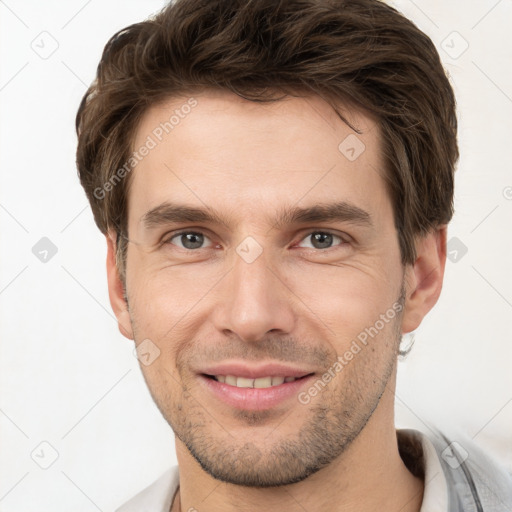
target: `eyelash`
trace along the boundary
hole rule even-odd
[[[323,249],[319,249],[307,247],[305,248],[317,251],[325,252],[331,249],[335,249],[337,247],[342,247],[350,242],[342,236],[331,231],[325,230],[316,229],[310,231],[303,236],[300,241],[302,241],[316,233],[327,234],[340,239],[342,241],[339,245]],[[201,231],[184,230],[178,232],[169,234],[162,242],[163,245],[168,244],[172,244],[171,240],[182,235],[187,234],[202,235],[209,238],[207,234]],[[197,249],[191,249],[183,248],[178,246],[179,249],[189,252],[196,252],[202,249],[208,249],[212,247],[201,247]],[[348,238],[348,235],[345,235],[345,238]]]

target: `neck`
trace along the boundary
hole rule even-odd
[[[180,486],[171,512],[180,512],[206,509],[210,512],[233,512],[241,510],[252,512],[264,510],[271,512],[285,510],[335,512],[368,512],[376,510],[399,510],[403,512],[419,512],[423,497],[423,480],[412,475],[400,458],[394,421],[393,391],[388,387],[375,411],[363,430],[344,452],[330,464],[298,483],[278,487],[262,488],[249,488],[218,481],[205,472],[182,443],[176,438],[176,449],[180,474]]]

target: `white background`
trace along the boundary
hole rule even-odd
[[[0,430],[1,436],[0,511],[111,511],[175,462],[173,434],[153,404],[133,353],[132,343],[120,336],[108,302],[105,272],[105,242],[92,220],[92,214],[76,175],[74,118],[81,98],[94,75],[104,44],[114,32],[161,9],[163,1],[75,0],[74,1],[0,1],[2,51],[0,76],[1,128],[0,245]],[[433,39],[452,78],[459,105],[461,158],[456,175],[455,217],[449,228],[449,240],[456,236],[467,248],[467,253],[447,263],[445,283],[441,299],[416,332],[416,343],[409,357],[399,365],[397,396],[397,425],[428,429],[430,425],[454,426],[498,458],[512,472],[512,271],[512,182],[511,159],[512,133],[512,4],[511,0],[451,1],[402,0],[394,4]],[[46,264],[37,259],[31,249],[42,237],[48,237],[59,250]],[[59,44],[55,52],[44,60],[34,50],[43,38],[46,51]],[[58,459],[46,470],[38,466],[50,462],[55,449]]]

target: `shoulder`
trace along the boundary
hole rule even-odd
[[[473,512],[491,511],[496,512],[509,512],[512,508],[512,476],[495,460],[491,454],[487,453],[472,440],[464,434],[433,429],[424,433],[409,429],[402,432],[417,439],[423,446],[425,466],[441,468],[445,478],[450,510]]]
[[[116,512],[169,512],[173,498],[179,484],[179,471],[178,466],[173,466],[164,473],[154,482],[133,497],[116,510]]]

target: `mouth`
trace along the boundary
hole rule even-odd
[[[202,373],[198,374],[199,380],[205,391],[205,396],[210,396],[215,400],[210,402],[214,407],[218,402],[235,409],[257,411],[272,409],[284,404],[288,407],[295,407],[299,405],[298,396],[300,392],[305,386],[309,385],[314,378],[315,373],[309,373],[301,376],[281,375],[271,375],[252,378],[233,375],[211,374]],[[294,398],[296,403],[292,406]]]
[[[313,375],[313,372],[299,377],[293,376],[267,376],[256,378],[250,378],[232,375],[215,375],[201,374],[205,377],[227,385],[239,388],[268,389],[269,388],[279,386],[285,383],[289,383],[297,381]]]

